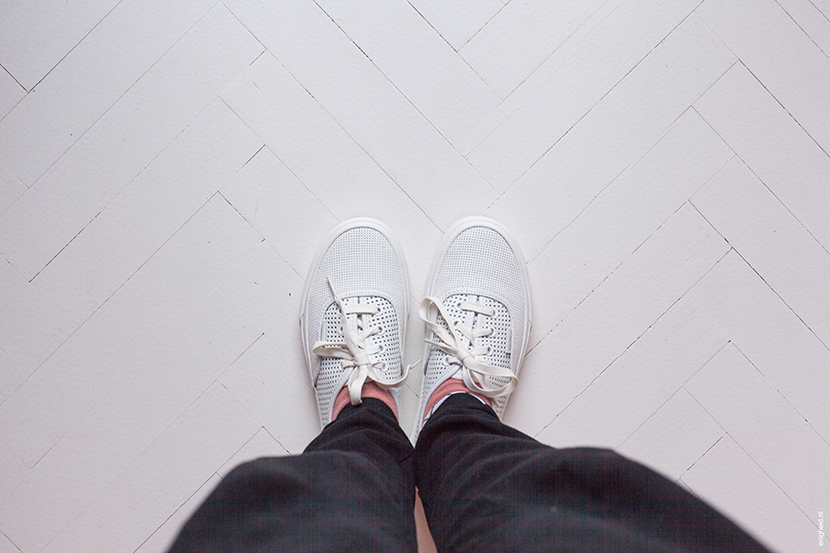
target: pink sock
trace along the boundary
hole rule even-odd
[[[361,393],[361,398],[374,398],[384,402],[393,412],[396,418],[399,418],[396,404],[392,395],[389,391],[382,388],[375,382],[368,382],[363,385]],[[332,420],[336,419],[343,407],[350,403],[350,397],[348,387],[344,387],[339,392],[333,408]]]
[[[492,403],[490,399],[482,395],[469,390],[462,380],[450,378],[439,385],[430,397],[423,415],[425,418],[433,410],[438,403],[452,393],[463,392],[471,394],[492,408]]]

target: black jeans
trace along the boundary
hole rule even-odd
[[[186,524],[169,552],[374,551],[415,551],[414,489],[417,484],[430,529],[439,551],[766,551],[737,526],[689,493],[649,469],[605,449],[579,448],[558,450],[544,445],[500,422],[492,410],[466,393],[449,397],[427,422],[414,449],[388,407],[378,400],[366,399],[361,406],[347,406],[299,456],[259,459],[236,467],[220,484]]]

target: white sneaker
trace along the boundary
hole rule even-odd
[[[409,296],[408,278],[403,254],[389,228],[381,222],[366,218],[356,218],[344,222],[333,229],[316,254],[304,287],[300,322],[306,360],[316,392],[321,424],[325,427],[331,420],[335,400],[341,389],[348,386],[351,404],[361,404],[361,388],[366,381],[373,381],[391,392],[400,413],[401,409],[399,386],[403,383],[408,371],[402,365]]]
[[[491,399],[494,411],[501,417],[509,395],[519,382],[517,376],[528,345],[531,317],[529,274],[520,249],[500,223],[484,217],[468,217],[455,223],[445,236],[432,262],[419,315],[427,324],[425,341],[424,370],[419,406],[413,437],[415,442],[422,427],[430,397],[439,385],[451,378],[460,379],[469,390]]]

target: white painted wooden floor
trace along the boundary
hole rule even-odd
[[[820,551],[819,528],[830,509],[830,0],[357,0],[176,0],[5,0],[0,7],[0,475],[0,552],[162,552],[189,514],[234,464],[255,456],[300,452],[318,431],[316,409],[300,347],[297,300],[316,245],[337,222],[360,214],[380,218],[395,229],[407,253],[416,304],[441,232],[460,216],[485,213],[510,227],[524,248],[534,285],[533,347],[506,415],[507,422],[549,444],[607,446],[646,463],[718,507],[773,549],[782,552]],[[414,374],[406,390],[405,428],[410,429],[420,383]],[[406,360],[420,358],[423,330],[414,314]]]

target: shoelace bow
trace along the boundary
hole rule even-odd
[[[407,365],[401,377],[389,382],[384,382],[377,372],[383,369],[383,362],[373,360],[372,356],[379,352],[380,348],[377,344],[367,345],[365,339],[381,331],[378,326],[362,328],[366,323],[361,315],[375,315],[379,310],[377,306],[360,303],[345,305],[335,291],[330,277],[328,283],[335,301],[341,313],[344,342],[332,342],[321,340],[314,343],[312,351],[318,356],[341,359],[343,369],[352,369],[349,376],[348,385],[351,405],[361,405],[361,391],[364,384],[367,380],[375,381],[380,387],[386,389],[400,385],[407,377],[412,365]],[[352,314],[358,315],[358,325],[359,332],[355,333],[348,323],[348,317]]]
[[[486,397],[491,398],[511,393],[518,385],[518,379],[512,371],[491,365],[475,357],[488,353],[488,347],[484,346],[469,348],[460,340],[459,333],[465,337],[472,347],[476,338],[488,336],[493,333],[493,329],[470,330],[460,324],[450,323],[451,319],[441,301],[434,297],[427,297],[421,303],[419,314],[439,340],[425,340],[448,355],[448,362],[457,365],[461,368],[463,381],[468,388]],[[470,302],[461,302],[460,309],[491,317],[496,313],[492,307]],[[447,325],[447,329],[428,318],[428,314],[431,306],[435,306]],[[494,388],[487,380],[488,376],[510,379],[507,384]]]

